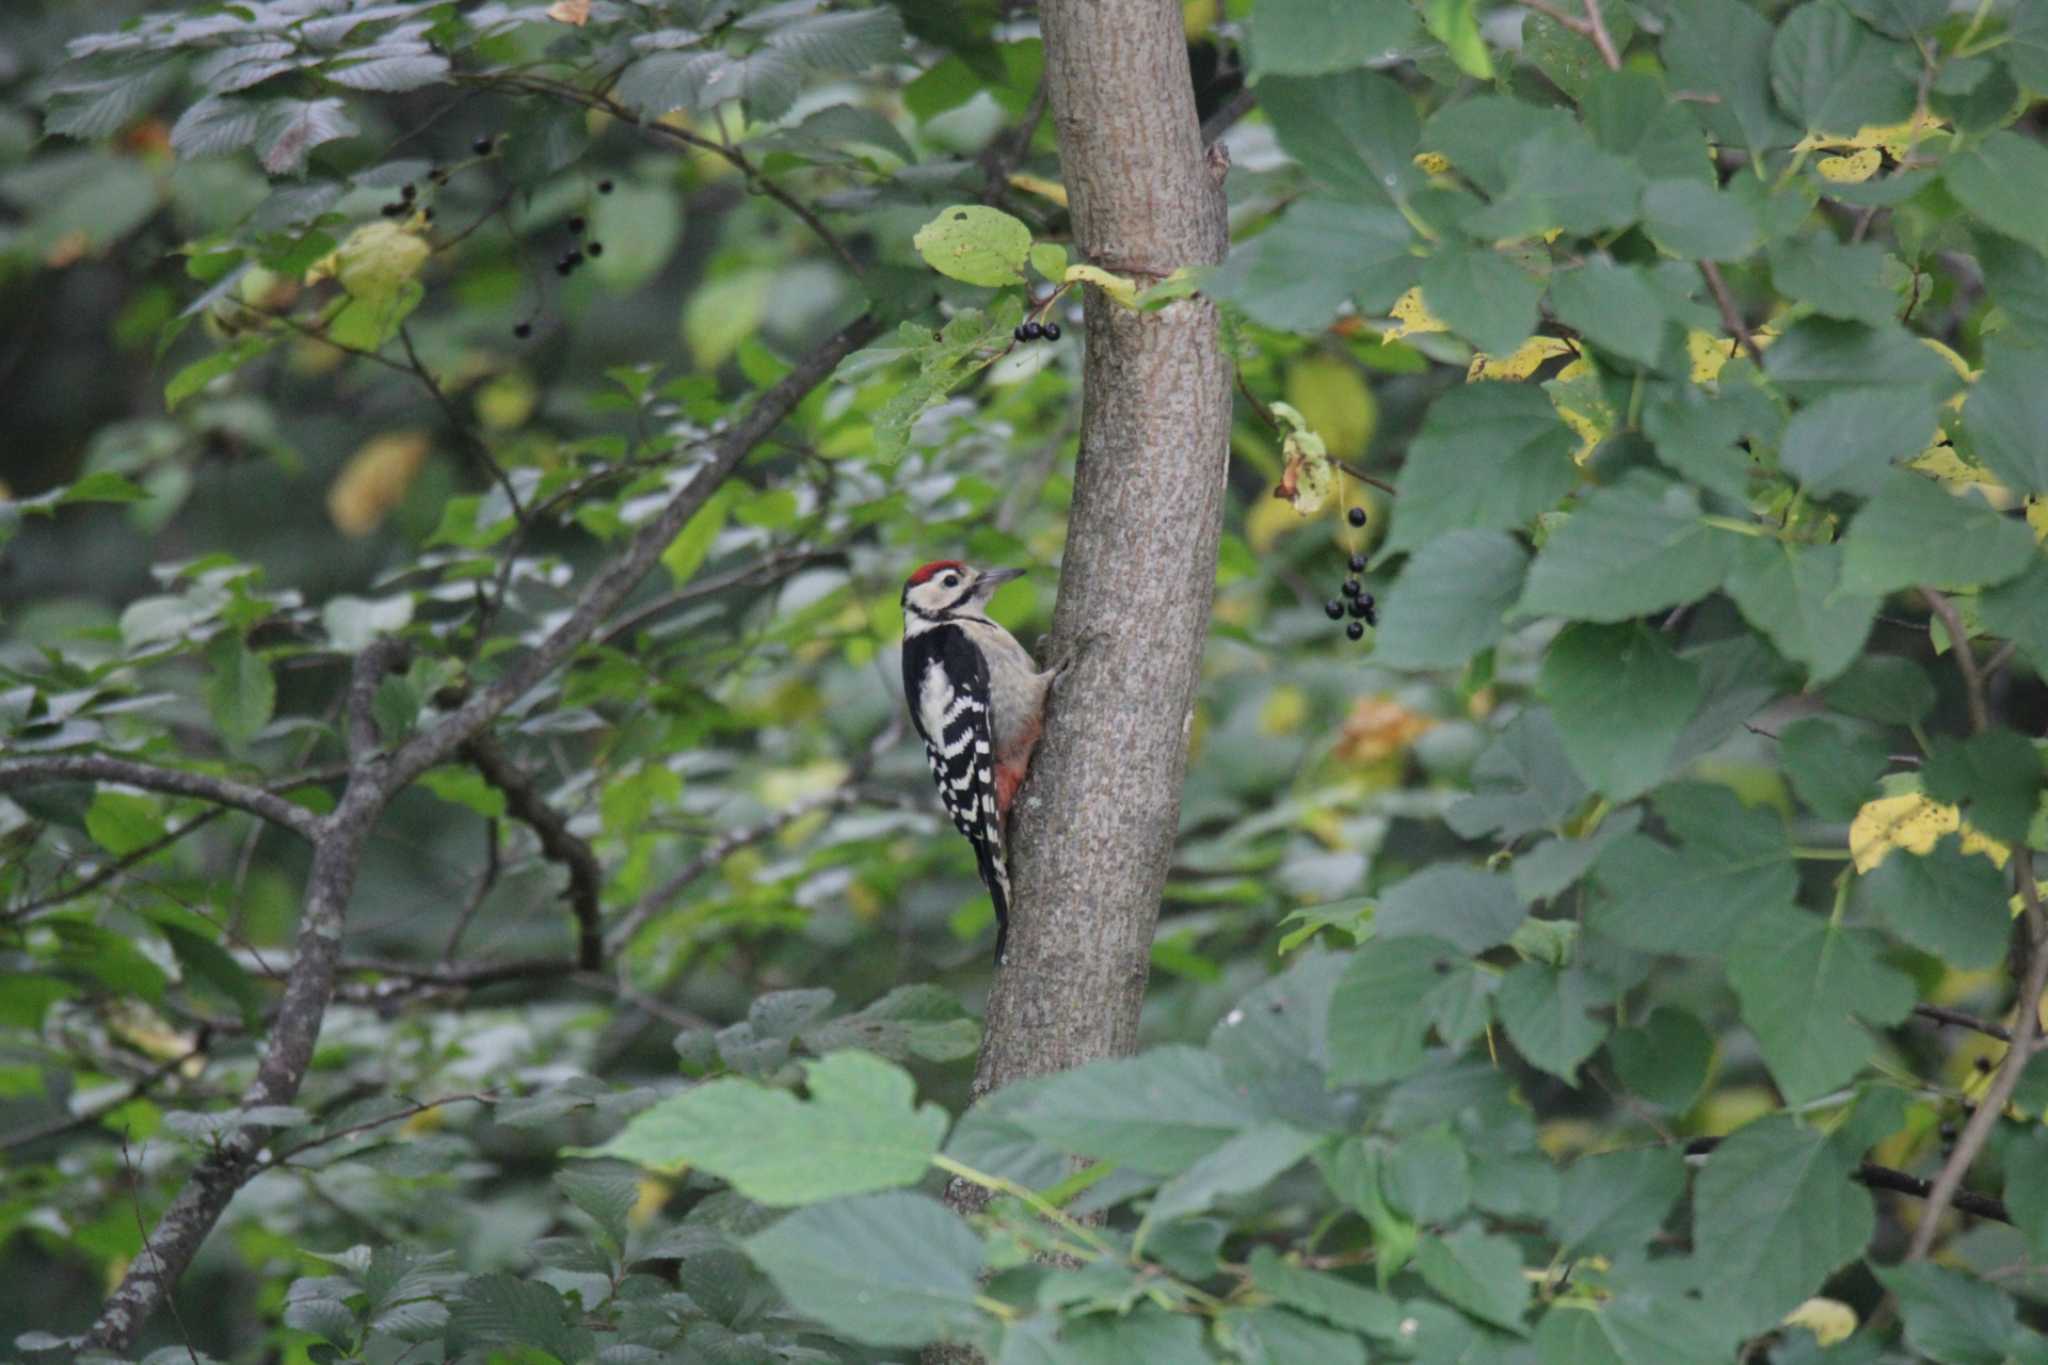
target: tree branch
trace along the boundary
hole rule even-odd
[[[231,779],[134,761],[107,755],[67,755],[0,761],[0,792],[51,783],[89,781],[119,783],[168,794],[198,798],[258,816],[310,841],[318,838],[320,819],[315,813],[268,790]]]
[[[1867,1187],[1924,1198],[1929,1196],[1934,1184],[1901,1171],[1863,1161],[1850,1177]],[[2010,1224],[2015,1221],[2003,1201],[1985,1195],[1964,1191],[1955,1196],[1954,1206],[1972,1214]],[[1682,1150],[1687,1157],[1705,1156],[1717,1149],[1723,1141],[1719,1136],[1690,1139]]]
[[[1990,717],[1984,678],[1969,642],[1967,630],[1952,602],[1941,591],[1923,585],[1918,591],[1934,614],[1941,622],[1948,636],[1951,653],[1964,685],[1969,717],[1973,733],[1980,733],[1990,727]]]
[[[657,515],[637,531],[625,552],[597,575],[566,620],[504,675],[425,731],[412,737],[393,753],[382,784],[387,794],[403,788],[429,768],[451,756],[464,742],[563,663],[588,639],[655,565],[678,532],[757,443],[766,437],[845,357],[880,333],[873,315],[863,314],[836,333],[757,399],[750,409],[710,443],[711,450],[694,475]]]
[[[1760,367],[1763,363],[1762,352],[1736,306],[1733,297],[1715,263],[1711,261],[1700,261],[1699,268],[1713,295],[1725,326],[1751,360]]]
[[[2002,1041],[2011,1042],[2012,1034],[2005,1028],[1962,1012],[1939,1006],[1921,1004],[1914,1007],[1913,1014],[1937,1023],[1960,1026]]]
[[[850,353],[880,332],[875,319],[864,314],[827,340],[710,443],[710,452],[692,477],[587,588],[568,618],[505,675],[389,754],[382,753],[371,709],[379,680],[404,649],[396,639],[380,639],[357,656],[348,689],[348,732],[354,766],[336,809],[324,819],[256,787],[102,757],[24,760],[0,765],[0,790],[38,780],[112,780],[213,799],[274,819],[313,841],[313,858],[302,899],[295,955],[255,1077],[239,1099],[242,1107],[290,1104],[309,1069],[327,1006],[333,1000],[347,908],[369,833],[391,799],[429,768],[453,755],[510,705],[573,655],[654,565],[685,522],[749,453]],[[125,1353],[169,1294],[238,1190],[261,1169],[257,1160],[272,1130],[245,1126],[223,1137],[196,1166],[158,1221],[86,1336],[87,1345]]]
[[[531,779],[488,734],[479,734],[464,745],[464,753],[489,783],[506,797],[508,812],[535,831],[544,856],[566,867],[569,879],[567,892],[578,930],[578,966],[585,970],[597,970],[604,960],[600,904],[602,875],[597,858],[588,843],[571,832],[565,820],[545,802]]]

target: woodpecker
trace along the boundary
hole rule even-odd
[[[956,560],[927,562],[909,576],[901,593],[905,622],[903,658],[904,687],[912,721],[925,744],[928,760],[945,810],[975,850],[979,874],[992,896],[998,925],[996,960],[1004,961],[1009,903],[1009,882],[1005,846],[1005,821],[1042,730],[1046,698],[1061,669],[1039,670],[1027,650],[1006,629],[986,616],[986,603],[998,587],[1022,575],[1017,569],[978,571]]]

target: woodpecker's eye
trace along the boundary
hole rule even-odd
[[[956,573],[949,572],[943,576],[942,581],[943,585],[950,588],[958,585],[960,579]]]

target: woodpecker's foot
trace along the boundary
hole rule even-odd
[[[1055,661],[1050,671],[1055,682],[1065,675],[1068,671],[1098,641],[1098,634],[1092,632],[1083,635],[1072,643]]]

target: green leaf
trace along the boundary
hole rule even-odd
[[[1810,403],[1839,388],[1922,385],[1933,389],[1937,399],[1952,395],[1964,383],[1951,366],[1921,340],[1893,322],[1877,328],[1823,317],[1808,317],[1793,325],[1766,354],[1765,372],[1796,400]]]
[[[2020,573],[2034,561],[2037,553],[2032,536],[2024,523],[2005,518],[1971,493],[1952,495],[1936,482],[1901,470],[1891,474],[1875,496],[1857,514],[1842,542],[1844,549],[1842,587],[1855,593],[1881,595],[1917,584],[1956,590],[1997,584]]]
[[[276,683],[269,666],[246,647],[238,636],[225,632],[216,637],[205,653],[210,670],[205,689],[206,702],[218,728],[230,742],[239,744],[251,738],[271,720],[276,698]]]
[[[1434,401],[1397,477],[1395,511],[1387,549],[1417,549],[1452,531],[1499,529],[1523,524],[1556,505],[1579,477],[1570,457],[1574,440],[1545,395],[1533,386],[1488,382],[1451,388]]]
[[[2048,428],[2048,387],[2041,383],[2042,352],[2003,345],[1987,346],[1983,372],[1971,389],[1963,410],[1963,425],[1973,440],[1974,454],[2013,491],[2025,494],[2048,494],[2048,444],[2041,436]]]
[[[1686,1190],[1687,1177],[1684,1159],[1675,1149],[1653,1147],[1582,1156],[1564,1174],[1557,1215],[1551,1220],[1562,1250],[1578,1255],[1618,1256],[1639,1250],[1656,1234],[1668,1212]]]
[[[2038,342],[2048,340],[2048,263],[2041,251],[1994,232],[1980,230],[1974,233],[1977,260],[1983,272],[1986,291],[2011,322]]]
[[[1978,616],[1985,627],[2014,642],[2039,673],[2048,677],[2048,558],[2036,557],[2021,575],[1980,595],[1978,602]]]
[[[1363,1343],[1350,1334],[1338,1332],[1277,1307],[1229,1308],[1218,1319],[1218,1333],[1231,1343],[1234,1358],[1252,1365],[1285,1365],[1289,1362],[1315,1362],[1319,1365],[1366,1365],[1368,1357]]]
[[[730,510],[738,495],[736,486],[729,483],[718,488],[689,519],[661,555],[661,564],[669,572],[673,585],[680,587],[693,577],[708,557],[719,534],[724,528]]]
[[[1417,277],[1418,264],[1409,252],[1415,233],[1406,219],[1394,209],[1313,197],[1295,202],[1272,226],[1233,248],[1226,263],[1208,278],[1203,291],[1236,304],[1257,323],[1282,330],[1312,332],[1324,328],[1347,299],[1356,299],[1364,312],[1383,312]]]
[[[1544,293],[1544,284],[1495,250],[1443,244],[1423,265],[1420,284],[1431,311],[1478,350],[1503,355],[1514,351],[1535,329],[1538,302]]]
[[[1644,432],[1654,441],[1659,462],[1705,489],[1742,503],[1748,501],[1751,478],[1758,468],[1749,451],[1737,443],[1747,441],[1752,449],[1776,446],[1784,419],[1753,385],[1724,380],[1724,389],[1712,395],[1689,383],[1671,389],[1644,406]]]
[[[1024,269],[1032,247],[1030,227],[1013,216],[985,205],[953,205],[943,210],[916,233],[912,245],[932,268],[952,279],[979,286],[994,287],[1025,283]]]
[[[1819,1288],[1828,1276],[1863,1253],[1876,1227],[1871,1194],[1850,1179],[1861,1157],[1781,1112],[1750,1123],[1720,1142],[1696,1180],[1694,1195],[1694,1255],[1702,1282],[1741,1286],[1746,1330],[1757,1330],[1776,1321]]]
[[[188,981],[195,979],[206,982],[234,1005],[242,1019],[252,1027],[259,1022],[265,1001],[263,992],[230,954],[211,938],[168,921],[167,917],[151,916],[158,930],[169,944]]]
[[[1991,836],[2008,843],[2023,843],[2040,797],[2044,774],[2041,755],[2027,739],[2002,725],[1961,740],[1939,739],[1922,772],[1924,790],[1936,800],[1960,806],[1968,821]]]
[[[1549,703],[1567,754],[1588,785],[1618,802],[1646,791],[1664,777],[1679,735],[1692,719],[1702,697],[1698,668],[1673,654],[1666,635],[1638,624],[1613,626],[1573,625],[1553,640],[1538,680],[1538,694]]]
[[[438,798],[464,807],[489,820],[502,819],[506,813],[507,801],[505,793],[494,787],[479,773],[474,770],[455,766],[445,766],[422,773],[419,782]]]
[[[354,56],[341,58],[317,68],[317,74],[327,81],[350,89],[381,92],[400,92],[414,90],[440,82],[448,76],[451,67],[446,57],[431,53],[409,53],[389,56]]]
[[[1940,168],[1946,186],[1968,211],[1994,230],[2033,246],[2037,251],[2048,252],[2048,150],[2036,140],[2008,130],[1993,131],[1980,142],[1951,154]]]
[[[1147,1224],[1160,1224],[1208,1210],[1219,1200],[1260,1189],[1309,1154],[1325,1137],[1280,1124],[1265,1124],[1238,1134],[1169,1180],[1157,1192],[1146,1214]]]
[[[1784,295],[1809,305],[1822,314],[1875,327],[1893,320],[1901,301],[1881,280],[1886,252],[1874,242],[1844,243],[1824,228],[1774,242],[1768,251],[1773,282]]]
[[[1721,585],[1733,556],[1732,537],[1703,523],[1698,498],[1692,489],[1639,470],[1587,496],[1568,521],[1554,531],[1532,567],[1519,609],[1523,614],[1615,623],[1704,597]]]
[[[1693,106],[1716,140],[1746,148],[1757,163],[1766,151],[1791,144],[1799,134],[1778,113],[1769,91],[1775,29],[1755,8],[1741,0],[1678,0],[1670,8],[1661,54],[1673,87],[1715,96],[1714,102]]]
[[[1884,655],[1864,655],[1851,665],[1823,694],[1829,706],[1843,713],[1888,724],[1912,725],[1930,713],[1937,699],[1934,687],[1922,669],[1910,659]]]
[[[1396,207],[1421,181],[1412,160],[1420,130],[1413,100],[1392,78],[1367,70],[1349,70],[1341,73],[1310,77],[1274,76],[1258,81],[1259,102],[1284,150],[1313,178],[1347,201]]]
[[[1496,531],[1452,530],[1425,543],[1408,561],[1380,607],[1380,619],[1373,656],[1379,666],[1406,668],[1450,668],[1463,666],[1473,655],[1496,644],[1506,633],[1505,615],[1521,595],[1529,558],[1513,537]]]
[[[1680,258],[1728,261],[1746,257],[1756,248],[1762,228],[1748,202],[1696,179],[1676,178],[1652,181],[1641,192],[1641,213],[1646,231],[1659,247]]]
[[[1598,77],[1607,74],[1602,53],[1590,36],[1572,30],[1548,14],[1532,13],[1525,18],[1521,29],[1523,55],[1574,101],[1582,100],[1588,88]],[[1627,50],[1635,30],[1631,9],[1617,5],[1605,16],[1611,42],[1618,53]]]
[[[1910,53],[1860,24],[1833,0],[1812,0],[1789,13],[1780,23],[1771,48],[1772,86],[1781,106],[1810,131],[1849,136],[1865,125],[1898,123],[1912,116],[1916,87],[1899,60]]]
[[[2004,1198],[2015,1225],[2025,1237],[2032,1256],[2037,1262],[2048,1257],[2048,1128],[2037,1123],[2007,1142],[2003,1152],[2005,1171]]]
[[[694,1165],[729,1181],[743,1196],[778,1208],[914,1183],[922,1178],[945,1133],[948,1119],[936,1104],[914,1109],[915,1082],[901,1068],[859,1052],[840,1052],[807,1064],[809,1101],[742,1080],[719,1080],[697,1086],[636,1115],[615,1138],[583,1154],[617,1157],[663,1171]]]
[[[1689,1109],[1705,1084],[1715,1051],[1715,1041],[1695,1016],[1672,1006],[1658,1006],[1640,1027],[1618,1029],[1608,1042],[1609,1056],[1621,1081],[1635,1095],[1677,1114]]]
[[[904,39],[902,19],[890,6],[827,11],[789,20],[771,7],[739,22],[738,28],[768,27],[767,45],[812,71],[841,74],[858,74],[876,65],[893,61],[900,55]]]
[[[1528,1062],[1574,1086],[1578,1085],[1577,1068],[1607,1037],[1608,1023],[1592,1018],[1589,1011],[1611,1004],[1611,992],[1576,965],[1562,969],[1532,960],[1513,967],[1502,980],[1493,1005],[1510,1039]]]
[[[1493,94],[1481,94],[1449,102],[1432,114],[1420,138],[1423,146],[1448,158],[1461,175],[1493,197],[1502,194],[1515,171],[1519,149],[1524,142],[1548,131],[1569,138],[1577,130],[1567,110]]]
[[[1491,238],[1522,238],[1557,229],[1577,234],[1591,234],[1627,226],[1636,220],[1645,182],[1632,163],[1622,157],[1599,150],[1579,126],[1568,124],[1545,127],[1521,141],[1505,191],[1487,208],[1472,216],[1465,226],[1476,235]],[[1424,287],[1433,307],[1442,315],[1436,292]],[[1511,349],[1507,347],[1485,346],[1490,350]]]
[[[371,599],[342,594],[327,600],[321,611],[322,626],[334,648],[353,654],[359,652],[380,635],[395,633],[410,624],[414,609],[414,597],[407,591],[386,597]]]
[[[1465,954],[1476,954],[1506,942],[1525,916],[1523,906],[1506,877],[1473,867],[1442,864],[1425,869],[1389,889],[1382,895],[1371,926],[1379,938],[1431,936],[1453,943]]]
[[[1881,602],[1877,596],[1850,592],[1840,587],[1843,551],[1836,545],[1804,545],[1762,537],[1743,539],[1736,545],[1725,588],[1749,621],[1783,656],[1806,667],[1810,686],[1826,683],[1844,671],[1861,651]]]
[[[1408,45],[1416,35],[1414,12],[1404,0],[1263,0],[1251,10],[1246,25],[1253,82],[1262,82],[1267,76],[1314,76],[1353,71],[1394,50]]]
[[[118,857],[133,853],[162,837],[166,830],[166,820],[159,798],[145,794],[124,792],[102,787],[97,790],[85,815],[86,832],[106,851]]]
[[[1522,1256],[1512,1241],[1484,1233],[1469,1224],[1446,1237],[1425,1237],[1417,1248],[1414,1265],[1426,1283],[1448,1301],[1481,1320],[1519,1332],[1524,1330],[1521,1319],[1529,1301],[1530,1285],[1524,1277]]]
[[[1381,1170],[1381,1187],[1389,1205],[1416,1223],[1443,1223],[1464,1212],[1471,1204],[1473,1189],[1470,1157],[1448,1124],[1440,1124],[1403,1138],[1388,1156]]]
[[[1885,746],[1871,735],[1849,732],[1834,722],[1818,717],[1805,717],[1787,726],[1779,734],[1780,755],[1786,775],[1799,796],[1816,814],[1829,821],[1851,821],[1862,805],[1877,795],[1876,783],[1889,764]]]
[[[1795,413],[1785,429],[1780,455],[1781,465],[1799,479],[1809,492],[1823,497],[1845,492],[1869,497],[1886,479],[1890,462],[1921,453],[1932,442],[1940,415],[1933,392],[1913,386],[1848,388],[1826,394]]]
[[[1450,808],[1445,817],[1452,830],[1468,838],[1497,831],[1503,839],[1512,839],[1539,829],[1556,828],[1577,811],[1589,793],[1565,754],[1554,720],[1547,708],[1535,707],[1512,718],[1475,762],[1472,773],[1473,794]]]
[[[1552,305],[1559,320],[1584,335],[1596,345],[1646,366],[1655,366],[1672,329],[1659,297],[1640,268],[1616,265],[1603,257],[1592,257],[1579,269],[1553,273],[1549,286]]]
[[[542,1351],[563,1364],[587,1357],[595,1348],[589,1331],[570,1322],[570,1305],[553,1286],[501,1272],[469,1279],[448,1305],[447,1346],[450,1356],[459,1356],[479,1346],[499,1346]]]
[[[1282,1259],[1270,1246],[1260,1245],[1253,1249],[1249,1264],[1252,1287],[1290,1307],[1349,1330],[1389,1339],[1397,1337],[1402,1316],[1394,1299],[1331,1274],[1304,1269]]]
[[[165,389],[166,410],[174,410],[184,401],[198,393],[214,380],[232,372],[268,351],[274,343],[275,337],[264,334],[244,335],[229,346],[182,367],[167,383]]]
[[[1113,1162],[1155,1175],[1177,1175],[1240,1133],[1260,1125],[1270,1117],[1251,1106],[1225,1072],[1222,1059],[1212,1053],[1183,1045],[1152,1049],[1136,1057],[1092,1063],[1033,1084],[1026,1098],[1009,1103],[1006,1116],[1020,1129],[1071,1154]]]
[[[1650,73],[1628,69],[1610,72],[1602,68],[1594,74],[1579,99],[1587,129],[1601,149],[1629,157],[1646,179],[1687,178],[1706,180],[1711,172],[1706,139],[1684,106],[1668,98],[1663,83]]]
[[[1495,73],[1494,66],[1477,21],[1476,0],[1425,0],[1423,18],[1429,33],[1443,43],[1456,66],[1468,75],[1480,80],[1491,80]]]
[[[1331,1081],[1340,1084],[1379,1084],[1411,1074],[1421,1065],[1424,1039],[1431,1024],[1424,1004],[1440,984],[1439,967],[1447,969],[1466,960],[1455,946],[1438,938],[1416,937],[1369,941],[1357,948],[1331,999],[1328,1025]]]
[[[1668,786],[1656,796],[1656,808],[1678,843],[1672,848],[1639,834],[1618,839],[1596,861],[1593,873],[1608,896],[1589,911],[1587,928],[1609,939],[1645,951],[1711,956],[1725,952],[1735,934],[1751,919],[1791,908],[1798,883],[1790,845],[1780,820],[1767,808],[1747,808],[1725,787],[1690,783]]]
[[[1789,1104],[1800,1104],[1851,1081],[1871,1058],[1875,1043],[1861,1021],[1882,1027],[1899,1022],[1910,1010],[1917,996],[1911,979],[1881,962],[1881,943],[1868,931],[1843,927],[1811,913],[1775,910],[1751,917],[1736,937],[1728,953],[1728,977],[1741,1003],[1742,1018],[1755,1033],[1772,1076]]]
[[[1944,836],[1927,856],[1891,855],[1861,878],[1866,902],[1875,915],[1904,940],[1958,969],[1990,968],[2003,961],[2011,928],[2006,877],[1986,857],[1962,854],[1956,836]]]
[[[799,1210],[742,1244],[748,1255],[768,1274],[795,1310],[822,1323],[830,1331],[874,1347],[913,1347],[937,1340],[967,1340],[981,1324],[977,1277],[985,1256],[981,1241],[961,1219],[933,1199],[904,1190],[850,1197]]]
[[[2012,1295],[2000,1287],[1948,1268],[1923,1261],[1872,1269],[1877,1278],[1898,1301],[1907,1345],[1922,1357],[1949,1365],[2003,1365],[2012,1360],[2040,1358],[2032,1352],[2022,1358],[2016,1349],[2022,1334],[2017,1321],[2017,1304]]]

